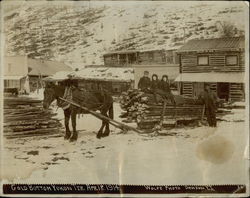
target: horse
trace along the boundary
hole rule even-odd
[[[75,86],[72,90],[72,97],[73,101],[91,110],[95,111],[100,110],[101,114],[112,119],[113,119],[114,115],[113,108],[113,98],[106,90],[94,91],[81,90]],[[70,142],[77,140],[78,136],[76,129],[76,114],[89,114],[80,108],[68,103],[64,106],[64,114],[65,134],[64,139],[67,140],[69,139]],[[62,107],[62,100],[59,99],[59,97],[64,97],[65,95],[66,86],[60,85],[51,84],[46,86],[44,91],[43,108],[48,109],[50,105],[53,101],[57,100],[58,107]],[[102,119],[102,124],[96,136],[98,138],[105,137],[110,134],[109,123],[108,121]],[[69,123],[70,117],[72,123],[73,133],[71,134],[69,127]],[[104,126],[105,128],[104,134],[103,132]]]

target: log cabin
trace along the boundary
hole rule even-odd
[[[209,84],[211,89],[216,93],[218,98],[227,101],[239,101],[244,100],[245,95],[244,88],[245,59],[245,41],[244,37],[231,37],[227,38],[218,38],[212,39],[192,40],[189,41],[177,50],[180,60],[180,74],[175,81],[179,82],[179,90],[182,95],[193,97],[197,97],[204,88],[204,83]]]

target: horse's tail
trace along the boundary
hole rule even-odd
[[[112,102],[110,107],[109,110],[108,115],[109,113],[109,118],[113,119],[114,117],[114,111],[113,106],[113,102]]]

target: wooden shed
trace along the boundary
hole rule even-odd
[[[204,83],[208,83],[213,91],[217,94],[218,98],[228,101],[237,101],[244,100],[245,95],[244,88],[245,60],[245,41],[244,37],[231,37],[229,38],[217,38],[213,39],[191,40],[189,41],[177,51],[180,59],[180,74],[175,81],[179,82],[180,93],[187,96],[193,97],[197,97],[200,92],[204,90]]]

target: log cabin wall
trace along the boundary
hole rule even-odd
[[[244,100],[245,96],[244,84],[242,83],[229,83],[229,101],[239,101]],[[189,97],[197,97],[198,93],[202,90],[198,89],[200,90],[197,89],[201,87],[196,85],[196,84],[200,84],[201,85],[205,83],[186,82],[182,82],[182,95]],[[210,86],[211,91],[213,91],[218,97],[217,90],[217,83],[208,83]]]
[[[233,52],[228,52],[222,51],[224,52],[202,53],[185,53],[181,54],[181,72],[184,73],[191,73],[210,72],[243,72],[245,71],[244,60],[244,52],[237,52],[239,51]],[[228,56],[232,56],[236,55],[237,57],[237,64],[233,65],[227,65],[226,62],[226,57]],[[201,56],[207,56],[208,58],[208,64],[206,65],[198,65],[198,57]]]
[[[189,97],[193,97],[193,83],[191,82],[183,82],[182,85],[182,95]]]
[[[244,88],[244,84],[242,83],[230,83],[230,92],[229,97],[231,101],[241,101],[243,98],[243,101],[245,97]]]

